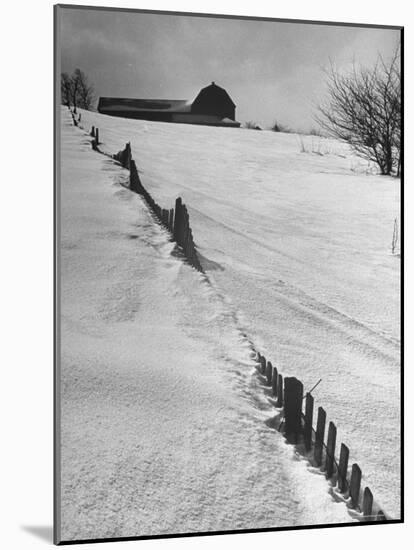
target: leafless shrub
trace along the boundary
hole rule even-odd
[[[276,121],[272,127],[271,130],[275,132],[286,133],[295,133],[290,127],[286,125]]]
[[[400,170],[401,124],[401,96],[400,57],[398,49],[388,64],[380,57],[373,69],[358,68],[354,67],[350,74],[339,74],[332,65],[327,73],[328,79],[328,100],[319,106],[316,119],[322,128],[335,137],[348,142],[356,153],[360,156],[376,163],[380,170],[381,174],[388,175],[395,171],[399,176]]]
[[[262,130],[262,129],[259,124],[253,121],[247,121],[244,125],[245,128],[247,129],[258,130]]]

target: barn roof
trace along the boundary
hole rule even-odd
[[[194,102],[195,103],[209,97],[210,94],[213,93],[221,99],[231,103],[235,107],[237,107],[225,89],[219,86],[213,81],[211,84],[201,89],[199,93]]]
[[[114,98],[112,97],[101,97],[99,101],[98,109],[103,109],[113,111],[122,111],[149,112],[190,112],[191,108],[191,103],[186,100],[153,99]]]

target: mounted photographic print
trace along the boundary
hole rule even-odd
[[[366,524],[402,522],[401,413],[402,386],[401,339],[402,183],[403,161],[401,72],[403,52],[403,28],[391,27],[62,5],[55,7],[56,268],[55,423],[55,543],[64,543]]]

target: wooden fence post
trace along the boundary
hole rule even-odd
[[[95,128],[96,127],[92,126],[91,131],[90,133],[91,137],[95,137]]]
[[[133,192],[139,193],[141,189],[141,184],[136,166],[135,161],[131,160],[130,167],[130,190],[135,191]]]
[[[185,209],[185,230],[183,247],[185,252],[186,257],[188,258],[189,256],[190,239],[191,237],[190,233],[189,218],[188,212],[186,206]]]
[[[278,371],[276,367],[273,368],[272,383],[272,394],[275,398],[277,396],[277,392],[278,376]]]
[[[364,491],[363,498],[363,515],[366,517],[371,517],[372,515],[373,500],[373,496],[371,491],[367,486]]]
[[[99,145],[99,130],[97,127],[95,130],[95,135],[96,145]]]
[[[326,414],[325,410],[321,407],[319,407],[318,410],[317,425],[315,441],[314,458],[315,461],[318,466],[321,466],[322,462],[322,458],[324,438],[326,418]]]
[[[181,247],[184,248],[184,246],[186,235],[186,209],[184,203],[181,208],[181,217],[179,230],[179,238],[178,242]]]
[[[176,200],[175,205],[175,210],[174,231],[174,239],[179,245],[179,235],[181,230],[182,210],[182,200],[179,196]]]
[[[127,169],[131,169],[130,168],[132,157],[132,152],[130,143],[129,141],[126,145],[126,159],[125,166]]]
[[[292,438],[296,443],[298,441],[298,437],[302,430],[301,415],[302,411],[303,391],[303,385],[301,381],[294,377],[286,377],[284,380],[284,402],[285,424],[285,435]]]
[[[265,374],[266,364],[266,358],[263,356],[261,356],[260,363],[261,361],[261,365],[260,374],[264,375]]]
[[[189,251],[189,239],[190,241],[189,229],[188,220],[186,216],[185,221],[185,229],[183,243],[183,247],[185,255],[188,259]]]
[[[272,383],[272,377],[273,367],[271,362],[269,360],[267,363],[265,375],[266,375],[267,383],[270,387]]]
[[[310,451],[312,446],[312,431],[313,415],[314,399],[311,393],[306,393],[305,416],[304,436],[305,444],[306,451]]]
[[[356,509],[359,505],[360,490],[361,482],[361,478],[362,474],[358,464],[352,464],[352,470],[350,484],[350,495],[352,504]]]
[[[174,224],[174,209],[170,209],[169,214],[169,229],[171,233],[173,232]]]
[[[327,477],[330,479],[334,472],[334,461],[336,441],[336,434],[337,430],[335,424],[332,422],[329,423],[327,444],[326,459],[325,464]]]
[[[342,443],[341,446],[339,463],[338,474],[338,487],[340,492],[342,493],[346,492],[347,488],[347,475],[349,455],[349,450],[346,445]]]
[[[276,407],[280,408],[283,407],[284,400],[283,397],[283,378],[281,374],[278,375],[277,390],[277,398]]]

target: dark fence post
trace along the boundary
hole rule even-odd
[[[310,451],[312,446],[312,433],[313,413],[314,401],[313,396],[309,393],[306,394],[305,415],[304,437],[305,443],[305,447],[307,451]]]
[[[342,443],[341,446],[339,463],[338,474],[338,487],[340,492],[343,493],[347,490],[347,475],[349,455],[349,450],[346,445]]]
[[[277,389],[277,398],[276,407],[280,408],[283,407],[283,401],[284,403],[283,394],[283,377],[280,373],[278,376]]]
[[[288,437],[292,436],[292,437],[296,443],[302,430],[301,418],[303,395],[303,385],[301,381],[294,377],[286,377],[284,380],[284,403],[285,425],[285,435]]]
[[[136,166],[135,161],[131,160],[130,167],[130,190],[131,190],[137,193],[140,191],[140,186],[141,188],[138,172]]]
[[[169,214],[169,229],[171,233],[173,232],[174,224],[174,209],[170,209]]]
[[[325,464],[327,477],[330,479],[334,472],[334,460],[336,441],[336,432],[337,432],[335,424],[332,422],[329,423],[327,443],[326,459]]]
[[[270,387],[272,383],[272,373],[273,369],[272,364],[270,361],[267,362],[266,371],[265,375],[266,374],[267,383]]]
[[[322,462],[322,457],[324,437],[325,429],[326,417],[326,413],[322,407],[319,407],[318,410],[317,425],[315,441],[314,458],[315,461],[318,466],[321,466]]]
[[[188,259],[189,253],[189,240],[190,236],[189,234],[188,215],[186,209],[185,211],[185,215],[184,219],[185,221],[184,230],[183,241],[182,245],[184,252],[185,255]]]
[[[97,127],[95,130],[95,135],[96,145],[99,145],[99,130]]]
[[[128,169],[130,169],[131,162],[132,158],[132,154],[130,142],[129,141],[126,145],[126,152],[125,167]]]
[[[175,205],[175,210],[174,231],[174,239],[179,245],[179,235],[181,230],[182,210],[182,200],[179,196],[176,200]]]
[[[191,232],[189,224],[189,217],[188,212],[186,207],[185,212],[185,231],[184,248],[187,259],[189,257],[191,237]]]
[[[361,478],[362,474],[358,464],[352,464],[352,470],[350,484],[350,495],[352,504],[356,509],[359,505],[360,490],[361,482]]]
[[[96,127],[92,126],[91,131],[90,133],[91,137],[95,137],[95,128]]]
[[[265,374],[266,364],[266,358],[263,356],[261,356],[260,363],[261,361],[261,367],[260,372],[263,376]]]
[[[371,491],[367,486],[364,491],[363,498],[363,513],[364,517],[371,517],[372,515],[373,500],[373,496]]]
[[[275,398],[277,396],[277,392],[278,376],[278,371],[276,367],[273,368],[272,383],[272,394]]]

